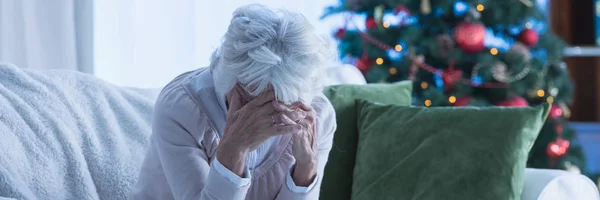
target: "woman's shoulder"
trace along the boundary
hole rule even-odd
[[[318,137],[320,141],[326,144],[330,144],[332,141],[334,132],[337,128],[336,117],[335,111],[333,106],[327,97],[322,93],[320,93],[314,97],[311,105],[315,111],[317,116],[317,121]]]
[[[203,137],[203,133],[208,129],[211,123],[206,123],[206,116],[204,112],[192,99],[192,97],[188,90],[184,87],[185,81],[197,73],[197,69],[193,71],[187,72],[180,75],[175,78],[164,87],[160,93],[155,104],[154,111],[154,126],[159,125],[162,123],[173,123],[177,124],[187,132],[197,137]]]
[[[334,118],[335,120],[335,111],[333,106],[327,97],[321,92],[316,95],[313,99],[311,105],[319,117],[326,118]]]
[[[191,100],[191,96],[188,92],[184,87],[184,82],[197,71],[189,71],[177,76],[166,85],[164,86],[159,95],[155,104],[155,110],[171,110],[181,108],[191,108],[196,107],[195,103]]]

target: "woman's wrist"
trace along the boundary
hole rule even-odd
[[[225,141],[221,141],[218,146],[217,151],[217,158],[221,164],[232,172],[241,177],[243,176],[245,164],[245,160],[247,155],[247,150],[238,146],[234,145],[230,145]]]
[[[314,180],[316,176],[317,170],[317,164],[312,162],[310,163],[297,163],[294,167],[292,174],[292,178],[296,186],[304,187],[308,187]]]

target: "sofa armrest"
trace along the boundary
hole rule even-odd
[[[366,80],[361,72],[354,66],[347,64],[341,64],[326,68],[324,74],[325,78],[324,82],[325,86],[337,85],[344,84],[355,84],[360,85],[367,84]]]
[[[592,181],[586,177],[582,175],[560,170],[537,169],[527,168],[525,172],[525,181],[523,191],[521,198],[523,200],[589,200],[600,200],[598,189]]]

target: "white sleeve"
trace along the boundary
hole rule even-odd
[[[233,184],[239,187],[243,187],[249,185],[251,181],[251,174],[248,169],[249,168],[244,168],[244,172],[243,177],[241,177],[231,171],[221,164],[217,158],[215,158],[212,164],[212,166],[218,173],[219,174],[228,180]]]
[[[286,180],[286,184],[289,189],[294,193],[308,193],[313,188],[317,181],[319,176],[318,173],[317,171],[317,173],[311,184],[307,187],[297,186],[293,180],[293,179],[291,176],[291,170],[294,168],[290,168],[290,170],[287,176]]]

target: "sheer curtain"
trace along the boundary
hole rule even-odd
[[[92,35],[90,20],[92,16],[92,0],[59,0],[53,1],[31,0],[0,0],[0,61],[12,63],[21,67],[39,69],[70,69],[91,73],[92,69],[91,39]]]
[[[339,0],[262,0],[258,1],[236,0],[203,1],[193,0],[180,0],[176,1],[164,0],[96,0],[94,4],[94,73],[99,77],[119,85],[137,87],[154,88],[163,86],[177,75],[183,72],[208,65],[210,56],[214,49],[219,45],[221,37],[225,32],[233,11],[239,6],[251,3],[259,3],[277,8],[285,8],[301,12],[311,21],[318,31],[324,34],[330,34],[335,27],[341,26],[342,21],[333,19],[322,21],[318,19],[326,6],[336,4]]]

